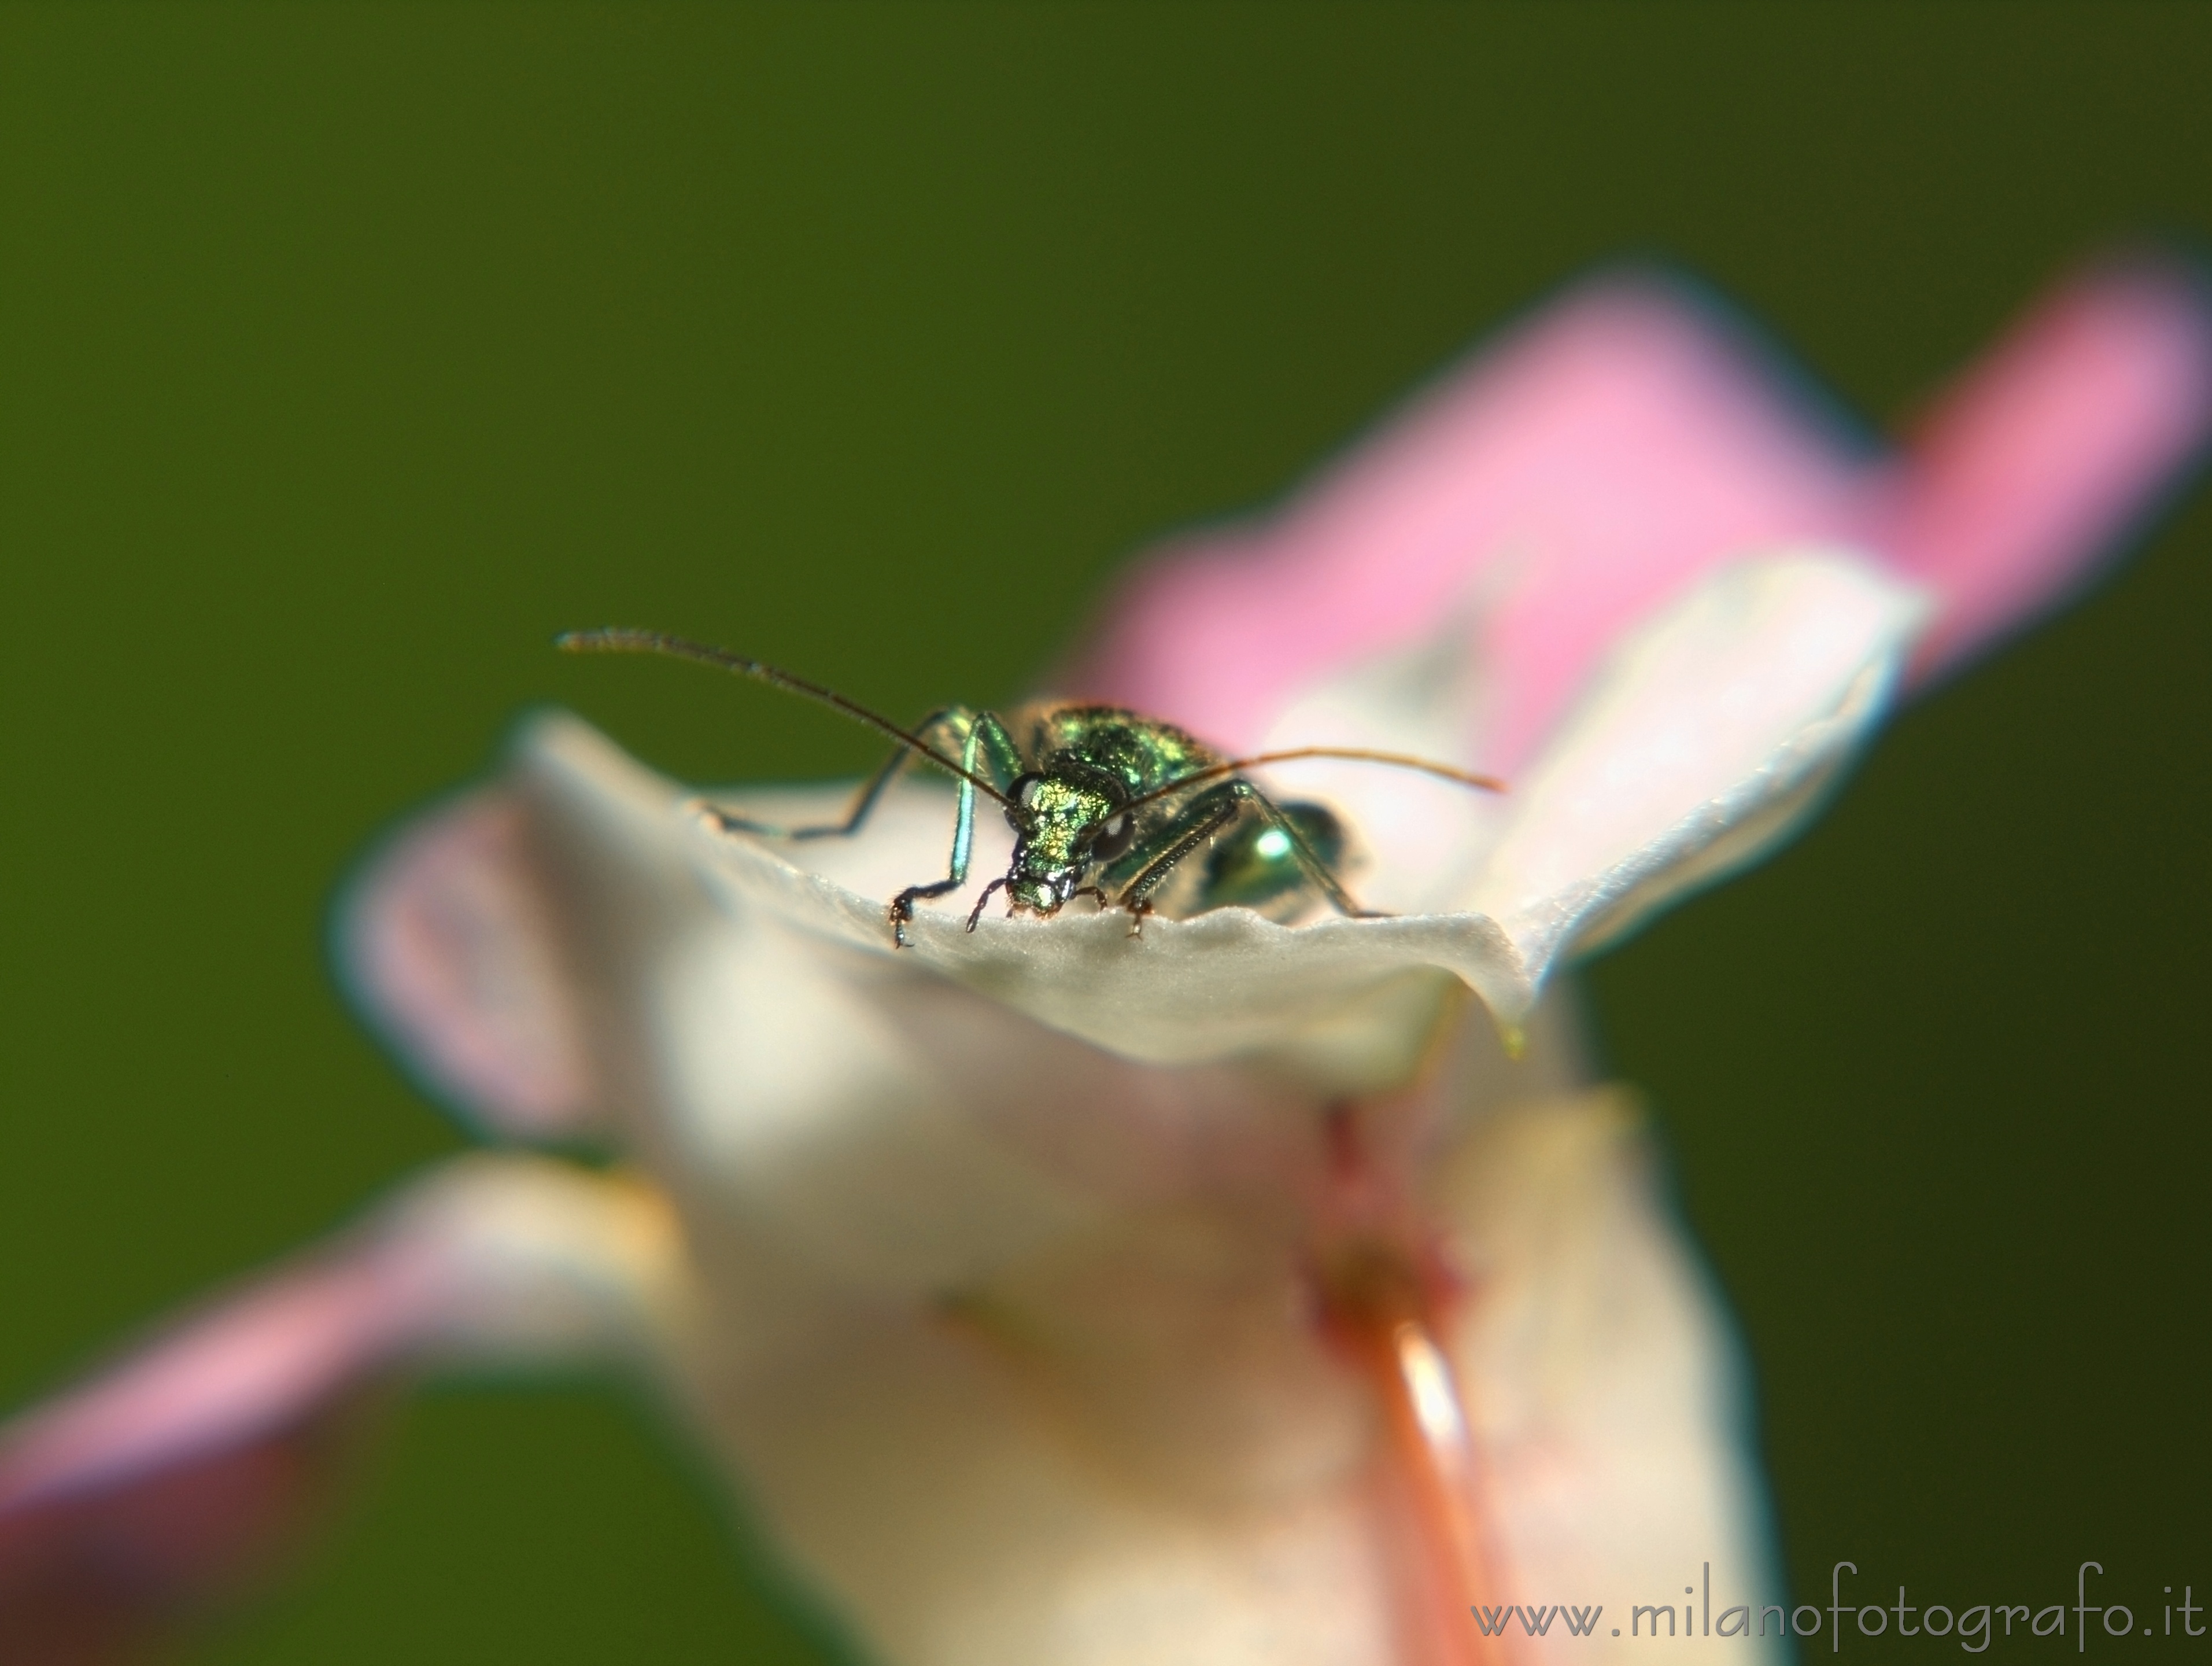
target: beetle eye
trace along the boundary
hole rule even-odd
[[[1018,783],[1015,791],[1015,799],[1019,806],[1025,809],[1032,808],[1040,790],[1041,778],[1033,775]]]
[[[1093,857],[1109,860],[1120,854],[1127,845],[1133,831],[1128,813],[1118,811],[1102,824],[1091,848]]]

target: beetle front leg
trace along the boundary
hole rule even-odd
[[[904,927],[913,921],[915,905],[918,901],[937,897],[958,889],[967,880],[972,848],[975,791],[973,781],[963,775],[957,785],[956,817],[946,878],[935,883],[909,886],[899,893],[886,908],[896,948],[909,946]],[[987,713],[977,716],[960,714],[964,727],[959,759],[963,771],[975,772],[984,742],[985,721],[997,727],[997,720]]]
[[[1146,843],[1146,849],[1160,853],[1145,857],[1145,866],[1122,891],[1116,903],[1133,913],[1130,936],[1140,936],[1142,919],[1152,911],[1151,897],[1187,856],[1237,817],[1248,800],[1258,797],[1249,784],[1238,781],[1202,793]]]
[[[913,920],[915,903],[956,891],[967,879],[972,849],[975,794],[974,781],[963,777],[959,783],[953,842],[945,880],[908,888],[895,897],[886,911],[893,929],[895,947],[909,946],[903,927]],[[970,714],[963,708],[953,708],[951,716],[963,724],[960,763],[972,775],[981,763],[999,787],[1009,786],[1027,767],[1017,745],[998,715],[988,710]],[[988,897],[1008,883],[1001,879],[987,886],[967,921],[966,929],[972,933]]]

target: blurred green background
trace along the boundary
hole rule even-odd
[[[1973,5],[1950,7],[968,7],[14,9],[0,13],[0,580],[5,586],[0,1405],[52,1387],[153,1314],[313,1237],[459,1140],[341,1011],[323,957],[331,891],[380,827],[483,767],[519,708],[569,703],[673,773],[712,779],[850,772],[874,745],[811,710],[670,667],[564,662],[546,648],[560,627],[636,621],[743,645],[895,711],[1014,696],[1070,634],[1118,557],[1164,528],[1273,496],[1488,325],[1588,264],[1628,252],[1678,256],[1748,303],[1863,412],[1893,422],[2065,264],[2118,234],[2212,227],[2212,9]],[[2212,1436],[2206,1429],[2207,629],[2212,629],[2212,499],[2196,498],[2094,599],[1906,715],[1820,828],[1769,867],[1685,909],[1601,964],[1589,981],[1613,1066],[1652,1094],[1690,1214],[1748,1334],[1786,1547],[1802,1596],[1840,1556],[1919,1600],[2056,1602],[2092,1557],[2123,1600],[2212,1577]],[[198,1645],[203,1662],[811,1660],[803,1633],[737,1569],[720,1508],[667,1438],[618,1395],[580,1387],[446,1391],[417,1402],[306,1577]]]

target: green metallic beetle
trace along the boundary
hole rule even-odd
[[[833,691],[764,663],[663,633],[613,629],[567,633],[556,644],[567,652],[645,652],[705,663],[815,699],[890,737],[898,748],[862,788],[843,821],[814,826],[778,827],[703,804],[701,810],[726,833],[797,840],[855,835],[902,767],[919,757],[956,777],[957,806],[946,878],[905,888],[886,907],[895,945],[903,947],[916,903],[956,891],[968,881],[977,793],[1000,803],[1017,836],[1008,871],[986,885],[966,921],[972,933],[992,895],[1006,892],[1010,914],[1051,917],[1079,896],[1129,912],[1133,937],[1182,863],[1203,845],[1212,848],[1189,889],[1189,913],[1235,904],[1279,914],[1316,892],[1345,915],[1368,917],[1338,878],[1346,842],[1339,820],[1322,805],[1273,802],[1239,772],[1249,768],[1304,758],[1350,758],[1413,769],[1485,790],[1504,790],[1498,780],[1423,759],[1363,749],[1310,746],[1231,759],[1176,727],[1116,706],[1044,702],[1016,709],[1010,722],[991,711],[945,707],[909,731]]]

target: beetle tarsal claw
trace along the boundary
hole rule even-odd
[[[969,934],[975,932],[982,912],[992,895],[1007,886],[1008,881],[1003,878],[992,881],[984,887],[966,921],[965,929]],[[1011,916],[1012,910],[1010,903],[1009,913]]]

